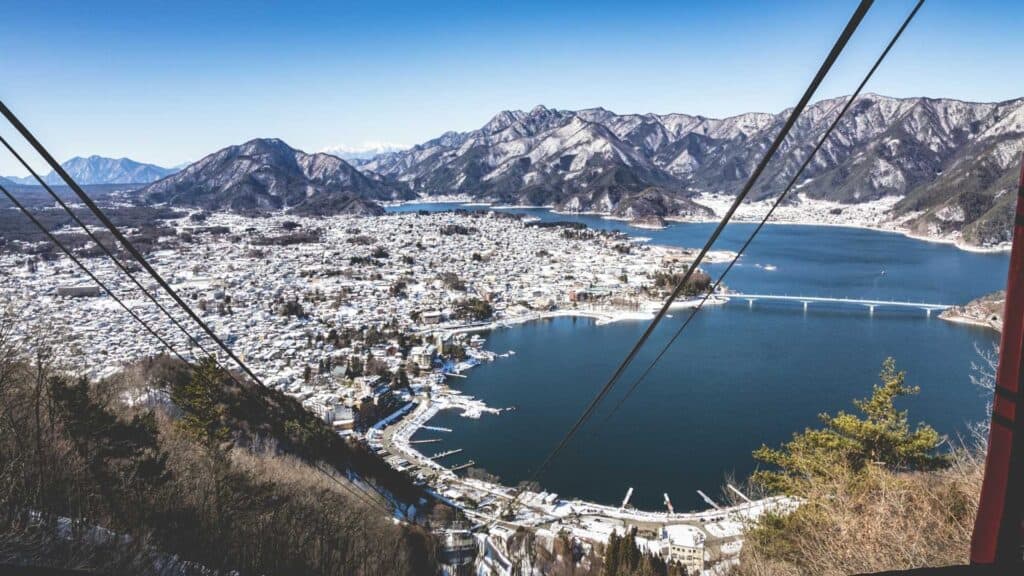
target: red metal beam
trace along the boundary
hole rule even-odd
[[[1022,165],[1017,198],[1005,307],[991,423],[981,497],[971,545],[971,562],[975,564],[993,564],[1007,567],[1024,563],[1024,448],[1024,418],[1020,413],[1024,404],[1024,388],[1022,384],[1024,352],[1024,159]]]

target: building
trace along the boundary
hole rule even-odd
[[[66,286],[58,286],[56,292],[58,296],[77,297],[93,297],[101,295],[101,288],[97,285],[68,285]]]
[[[355,415],[354,411],[350,406],[340,405],[334,409],[334,417],[335,419],[332,424],[333,428],[337,431],[353,430],[355,426]]]
[[[338,410],[341,406],[332,398],[322,397],[317,396],[309,399],[303,402],[304,407],[326,423],[331,424],[338,419]]]
[[[432,368],[433,360],[436,350],[434,346],[429,344],[424,346],[415,346],[409,350],[409,359],[416,363],[419,368],[423,370],[429,370]]]
[[[440,533],[440,559],[443,564],[450,567],[458,567],[467,566],[472,563],[477,554],[477,543],[471,531],[463,529],[447,529]]]
[[[699,529],[693,526],[683,525],[672,525],[664,528],[663,535],[665,545],[664,552],[664,557],[669,561],[678,563],[686,567],[688,574],[700,574],[704,568],[705,534]]]

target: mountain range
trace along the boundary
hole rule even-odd
[[[376,175],[366,175],[338,157],[322,153],[309,154],[292,148],[279,139],[255,139],[242,144],[227,147],[207,156],[176,173],[139,190],[136,195],[144,202],[197,207],[212,210],[226,210],[254,214],[283,210],[305,215],[348,214],[379,214],[384,212],[378,201],[414,199],[407,186]]]
[[[126,158],[110,158],[94,155],[87,157],[74,157],[62,163],[62,168],[78,183],[83,185],[104,184],[140,184],[153,182],[174,173],[177,169],[165,168],[151,164],[142,163]],[[6,177],[9,181],[24,185],[36,185],[37,181],[31,176],[25,177]],[[52,170],[43,178],[49,185],[63,185],[63,180]]]
[[[716,215],[700,201],[703,193],[736,194],[790,113],[748,113],[720,119],[685,114],[617,114],[602,108],[561,110],[538,106],[529,111],[502,111],[477,130],[448,133],[407,149],[384,145],[308,154],[275,139],[257,139],[217,151],[181,169],[167,169],[126,159],[73,158],[62,165],[82,184],[147,183],[136,195],[142,201],[253,213],[283,209],[302,214],[379,214],[383,210],[377,202],[456,194],[496,202],[549,206],[568,211],[593,211],[644,223],[670,218],[707,218]],[[1010,240],[1019,158],[1024,147],[1024,98],[989,104],[930,98],[894,98],[866,93],[858,99],[804,173],[790,202],[825,200],[846,204],[891,199],[887,219],[904,230],[931,237],[956,238],[973,245],[995,245]],[[751,194],[752,201],[775,196],[793,176],[804,158],[837,115],[846,97],[820,101],[808,106]],[[46,180],[58,183],[52,172]]]
[[[571,111],[538,106],[529,111],[502,111],[476,131],[447,133],[404,151],[386,153],[355,164],[363,171],[404,182],[418,195],[461,194],[492,201],[554,206],[564,210],[594,211],[630,218],[707,216],[709,210],[692,200],[703,192],[736,194],[784,122],[790,110],[774,113],[748,113],[722,119],[683,114],[619,114],[600,108]],[[928,98],[893,98],[867,93],[857,100],[803,175],[798,189],[801,197],[854,203],[894,196],[901,198],[889,215],[910,230],[929,235],[961,234],[967,243],[987,245],[1010,239],[1013,190],[1024,140],[1024,98],[992,104]],[[754,200],[777,194],[795,173],[801,161],[836,116],[845,98],[818,101],[808,107],[751,194]]]

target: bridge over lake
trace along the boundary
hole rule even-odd
[[[953,306],[948,304],[889,300],[865,299],[838,297],[777,295],[773,294],[757,294],[730,292],[721,295],[731,299],[734,298],[748,301],[749,306],[753,307],[754,301],[777,301],[802,303],[805,312],[811,303],[845,304],[852,305],[860,305],[868,308],[869,314],[873,314],[875,309],[879,307],[920,309],[924,311],[928,317],[934,311],[943,311]]]

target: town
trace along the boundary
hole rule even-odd
[[[439,411],[453,408],[469,418],[502,411],[448,385],[449,379],[481,362],[494,361],[515,351],[488,351],[481,333],[504,326],[561,315],[586,316],[601,322],[648,318],[694,257],[688,250],[651,245],[617,233],[596,231],[571,223],[544,223],[499,211],[397,212],[379,217],[298,218],[289,216],[250,218],[233,214],[196,212],[168,224],[147,258],[267,385],[292,396],[341,434],[364,440],[394,468],[405,472],[478,523],[494,523],[482,546],[486,559],[502,572],[511,568],[500,546],[515,527],[527,526],[547,534],[569,533],[585,542],[604,542],[611,532],[637,527],[647,548],[686,565],[694,574],[703,571],[706,563],[735,558],[744,522],[767,511],[794,505],[790,500],[749,501],[744,495],[735,505],[692,514],[668,512],[638,512],[624,503],[619,508],[566,499],[538,490],[514,496],[512,489],[459,473],[472,467],[472,461],[447,468],[417,449],[410,437]],[[44,260],[25,249],[0,254],[0,292],[18,319],[18,338],[31,339],[36,334],[61,334],[64,340],[47,344],[68,347],[84,365],[66,367],[96,380],[108,376],[133,360],[162,353],[158,343],[65,259]],[[105,259],[86,259],[101,280],[188,358],[197,360],[202,354]],[[691,298],[708,289],[709,277],[700,271],[686,291]],[[510,518],[505,508],[515,499],[523,504]]]

